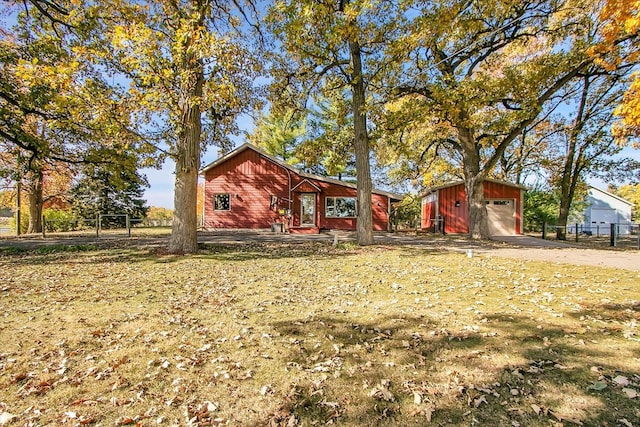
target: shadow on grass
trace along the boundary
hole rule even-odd
[[[604,303],[585,306],[583,310],[570,314],[575,318],[583,318],[587,316],[602,322],[609,322],[613,321],[622,322],[640,322],[640,301],[629,301],[621,304],[611,303]],[[613,328],[614,330],[620,328]]]
[[[272,260],[313,258],[318,260],[358,254],[367,251],[401,251],[403,257],[421,257],[447,254],[442,250],[393,247],[381,245],[362,248],[348,242],[334,246],[328,242],[297,242],[293,243],[253,242],[251,243],[199,244],[199,253],[190,255],[179,255],[169,254],[164,247],[151,247],[115,244],[55,244],[28,249],[19,247],[8,247],[0,248],[0,260],[5,259],[14,264],[27,265],[31,264],[38,265],[63,262],[88,264],[117,263],[174,263],[186,259],[214,260],[224,262],[244,262],[268,259]]]
[[[640,372],[625,372],[625,363],[617,363],[619,349],[584,343],[600,341],[607,337],[606,333],[592,331],[582,339],[566,328],[524,316],[488,315],[481,330],[447,330],[441,320],[424,317],[380,317],[363,324],[354,324],[336,315],[276,323],[272,326],[292,344],[287,358],[292,376],[300,379],[282,401],[277,412],[270,414],[263,425],[310,425],[332,423],[357,426],[384,425],[492,426],[497,425],[545,426],[558,424],[592,426],[619,425],[640,420],[640,411],[635,400],[628,397],[614,378],[624,376],[637,388],[640,384]]]

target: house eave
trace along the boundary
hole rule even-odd
[[[421,195],[422,198],[428,195],[436,192],[439,190],[459,185],[464,185],[464,181],[460,180],[439,185],[430,187],[425,190]],[[483,182],[488,182],[505,185],[511,187],[516,188],[527,191],[529,189],[525,186],[518,184],[511,183],[509,182],[491,178],[487,178]]]

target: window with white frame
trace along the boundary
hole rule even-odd
[[[330,218],[351,218],[356,217],[356,198],[350,197],[325,197],[325,217]]]
[[[222,193],[220,194],[215,194],[214,197],[214,210],[221,211],[229,211],[230,209],[230,194],[226,193]]]

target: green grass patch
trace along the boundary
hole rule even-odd
[[[69,253],[81,252],[96,251],[99,247],[94,244],[74,244],[70,245],[64,244],[51,244],[53,245],[42,246],[33,248],[25,247],[15,247],[9,246],[0,248],[0,255],[32,254],[39,254],[43,255],[50,254],[54,254],[64,252],[71,252]]]
[[[316,243],[299,244],[255,244],[232,247],[205,246],[198,255],[179,257],[158,250],[86,248],[72,252],[4,254],[0,262],[0,411],[14,425],[284,425],[460,425],[548,426],[557,424],[590,426],[635,424],[640,417],[636,393],[640,393],[640,348],[638,326],[640,319],[640,275],[636,272],[535,262],[414,249],[376,247],[364,248]]]

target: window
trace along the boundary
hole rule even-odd
[[[356,199],[351,197],[326,197],[326,204],[325,217],[334,218],[348,218],[356,216]]]
[[[230,209],[230,194],[227,193],[223,194],[215,194],[214,197],[214,210],[227,211],[231,210]]]

